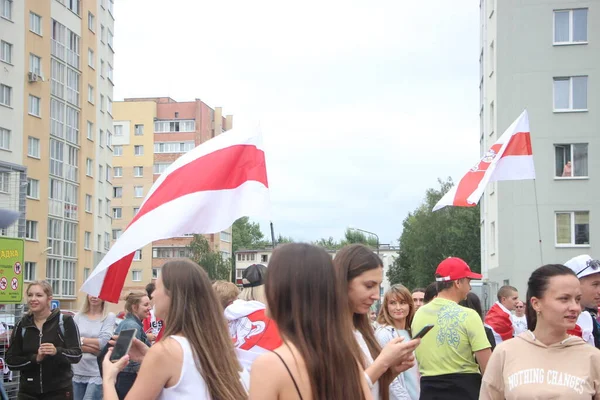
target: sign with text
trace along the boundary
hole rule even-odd
[[[21,303],[23,290],[24,248],[24,240],[15,238],[0,238],[0,304]]]

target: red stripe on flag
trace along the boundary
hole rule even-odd
[[[502,157],[509,156],[523,156],[532,155],[532,149],[530,133],[528,132],[518,132],[513,135],[510,140],[504,152]]]
[[[171,172],[146,201],[127,228],[132,225],[142,216],[164,204],[183,196],[202,191],[235,189],[247,181],[258,181],[268,187],[264,152],[253,145],[234,145],[216,151],[200,157],[181,167]],[[119,301],[120,294],[135,253],[125,256],[108,267],[99,296],[103,300],[115,303]]]
[[[470,170],[461,180],[458,185],[453,204],[455,206],[473,206],[476,204],[471,204],[467,202],[468,197],[474,192],[483,178],[487,169],[488,169],[492,161],[487,159],[487,154],[491,151],[498,152],[502,146],[501,144],[494,144],[488,152],[480,161],[477,166]]]

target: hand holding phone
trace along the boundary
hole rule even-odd
[[[110,361],[116,361],[120,359],[128,353],[134,338],[135,338],[138,329],[128,329],[120,332],[111,355]]]
[[[425,326],[414,336],[413,340],[414,339],[420,339],[424,337],[435,325],[431,324],[429,324]]]

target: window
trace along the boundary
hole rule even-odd
[[[108,62],[107,63],[107,77],[112,84],[113,80],[113,69],[112,65]]]
[[[495,47],[494,42],[493,40],[490,44],[489,49],[489,69],[490,71],[489,76],[491,77],[494,71],[495,65]]]
[[[136,124],[135,127],[135,134],[136,136],[140,136],[143,135],[144,127],[144,125],[142,124]]]
[[[587,111],[587,76],[579,76],[577,77],[564,77],[554,78],[554,111]]]
[[[114,135],[117,136],[123,136],[123,125],[114,125]]]
[[[106,0],[100,0],[100,4],[103,9],[106,9]]]
[[[29,68],[29,72],[34,73],[38,75],[42,75],[41,68],[41,58],[34,54],[30,54],[29,60],[30,62]]]
[[[51,284],[54,297],[67,296],[71,297],[75,295],[75,271],[76,261],[71,261],[48,258],[46,265],[46,277],[49,283]]]
[[[98,203],[97,214],[99,218],[102,218],[102,207],[103,201],[100,199],[98,199]],[[98,251],[100,248],[100,246],[98,246]]]
[[[86,231],[84,234],[84,249],[89,250],[91,249],[90,245],[91,241],[91,232]]]
[[[94,87],[88,84],[88,97],[87,99],[89,103],[94,104]]]
[[[489,134],[491,137],[494,133],[495,124],[494,126],[495,119],[495,111],[494,102],[492,102],[490,103],[489,112],[489,117],[490,123],[489,130],[490,130]]]
[[[94,124],[92,122],[88,121],[87,122],[87,139],[93,141]]]
[[[103,165],[99,165],[98,168],[98,178],[99,182],[102,182],[103,175],[104,171],[103,169]]]
[[[70,68],[67,68],[67,81],[66,100],[70,103],[76,106],[79,106],[80,98],[80,74],[76,71]]]
[[[589,212],[585,211],[581,211],[577,212],[556,212],[556,246],[567,245],[582,245],[586,246],[590,244],[589,233]]]
[[[111,30],[109,29],[107,29],[107,42],[110,49],[113,50],[113,34]]]
[[[12,97],[12,87],[2,84],[0,84],[0,104],[11,107]]]
[[[152,268],[152,279],[157,279],[160,273],[160,269],[162,268]]]
[[[31,31],[41,36],[42,34],[42,17],[32,12],[31,11],[29,15],[30,17],[30,31]]]
[[[120,207],[114,207],[113,210],[113,219],[121,219],[122,217],[122,208]]]
[[[104,62],[101,58],[100,63],[100,77],[104,77]]]
[[[245,270],[241,269],[236,269],[236,279],[243,279],[243,271]]]
[[[106,167],[106,180],[107,182],[111,182],[112,176],[112,167],[107,164]]]
[[[143,196],[143,186],[134,186],[134,197],[138,198],[142,198]]]
[[[3,128],[0,128],[0,149],[6,150],[10,150],[10,145],[11,131],[7,129]]]
[[[80,0],[65,0],[67,8],[68,8],[75,13],[75,14],[80,15]]]
[[[133,216],[137,215],[138,211],[139,213],[140,208],[138,207],[133,207]]]
[[[490,255],[494,255],[496,252],[496,226],[495,221],[490,223]]]
[[[89,158],[87,158],[86,161],[86,175],[90,177],[94,176],[93,175],[93,160]]]
[[[100,41],[103,43],[105,43],[105,29],[104,25],[101,24],[100,27]]]
[[[25,269],[24,267],[23,277],[24,281],[35,281],[36,279],[36,263],[34,262],[25,262],[24,265]]]
[[[122,156],[123,154],[123,146],[121,145],[115,145],[113,148],[114,154],[112,155],[117,156]]]
[[[119,239],[122,233],[122,230],[120,229],[113,229],[112,232],[112,239],[115,240]]]
[[[133,259],[134,261],[138,261],[142,260],[142,251],[140,250],[136,250],[135,254],[134,255],[134,259]]]
[[[92,68],[94,68],[95,65],[94,60],[94,52],[92,49],[88,49],[88,66]]]
[[[193,149],[195,147],[195,143],[192,141],[187,142],[160,142],[154,144],[154,153],[183,153]]]
[[[161,174],[166,171],[171,164],[169,163],[155,163],[153,167],[153,173],[156,174]]]
[[[88,278],[90,273],[90,268],[84,268],[83,273],[83,279],[85,282]]]
[[[110,234],[106,232],[104,234],[104,250],[108,251],[110,248]]]
[[[93,32],[95,32],[95,16],[90,12],[88,12],[88,29]]]
[[[12,62],[12,50],[13,46],[9,43],[2,40],[1,42],[0,40],[0,61],[2,61],[11,64]]]
[[[97,245],[96,247],[97,251],[100,251],[102,246],[102,237],[99,233],[97,236]]]
[[[144,149],[143,145],[135,145],[134,148],[134,155],[138,156],[142,156],[144,153]]]
[[[554,11],[554,44],[564,44],[587,43],[587,31],[588,9],[561,10]]]
[[[12,6],[13,0],[0,0],[0,16],[9,20],[12,20]]]
[[[261,262],[265,263],[268,262],[268,255],[261,255]]]
[[[110,217],[111,205],[111,200],[107,198],[104,200],[106,201],[106,205],[105,214]]]
[[[143,166],[134,166],[134,177],[143,177]]]
[[[103,147],[104,141],[104,133],[102,129],[100,129],[99,132],[98,139],[98,143],[100,147]],[[102,99],[102,96],[101,97]]]
[[[111,98],[109,97],[107,97],[107,109],[108,113],[112,115],[112,108],[113,102]]]
[[[85,197],[85,212],[91,213],[92,211],[92,196],[88,194],[86,194]]]
[[[37,138],[32,137],[28,137],[28,155],[29,157],[40,158],[40,140]]]
[[[3,192],[8,193],[9,182],[10,180],[10,176],[8,172],[0,172],[0,192]]]
[[[104,95],[102,94],[100,94],[100,111],[103,112],[104,112]]]
[[[29,96],[29,107],[28,111],[30,115],[34,115],[35,116],[40,117],[41,99],[37,97],[30,95]]]
[[[114,167],[114,175],[115,179],[117,177],[122,177],[122,167]]]
[[[135,282],[141,282],[142,280],[142,271],[138,270],[132,270],[132,281]],[[134,261],[138,261],[135,259],[134,257]]]
[[[108,10],[112,17],[114,14],[114,0],[108,0]]]
[[[106,139],[107,139],[106,143],[107,147],[111,147],[112,145],[112,134],[111,132],[107,130],[107,135]]]
[[[555,147],[555,177],[567,178],[578,177],[588,177],[588,144],[557,144]]]
[[[27,178],[27,197],[30,198],[35,199],[39,199],[39,180],[34,179],[30,178]]]
[[[122,187],[113,187],[113,198],[122,198],[122,191],[123,193]]]
[[[195,131],[195,120],[175,120],[173,121],[159,121],[155,122],[155,132],[191,132]]]
[[[33,240],[37,240],[38,236],[37,232],[38,222],[36,221],[27,220],[26,223],[26,229],[25,238]]]
[[[224,231],[220,232],[220,240],[223,241],[227,242],[231,242],[231,233],[229,232]]]

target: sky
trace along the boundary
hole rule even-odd
[[[234,127],[261,126],[266,154],[272,211],[270,219],[255,219],[267,235],[269,220],[273,221],[275,233],[303,242],[331,237],[342,239],[346,228],[353,227],[376,233],[382,243],[396,243],[401,234],[403,219],[423,201],[426,189],[438,186],[437,178],[459,179],[479,158],[479,3],[433,0],[427,2],[331,0],[289,2],[278,0],[237,1],[169,0],[130,0],[118,0],[115,5],[115,100],[131,97],[169,96],[178,101],[191,101],[197,98],[234,116]]]

